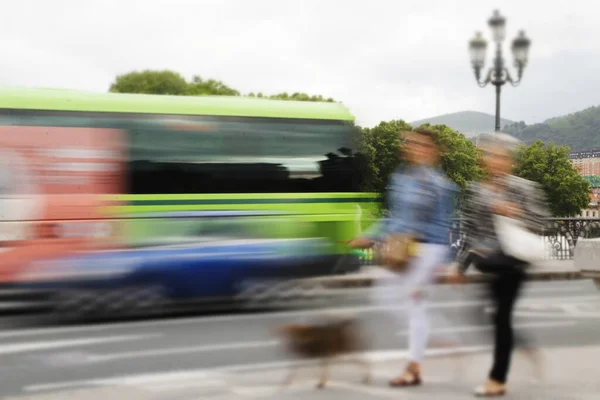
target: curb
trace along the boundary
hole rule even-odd
[[[348,275],[337,277],[328,277],[310,278],[304,281],[318,284],[325,288],[334,289],[355,288],[368,287],[373,286],[378,278],[371,276],[353,276]],[[593,278],[593,277],[579,271],[550,271],[546,272],[537,272],[528,274],[528,280],[533,281],[579,280],[583,280]],[[483,274],[475,273],[465,275],[465,283],[480,283],[490,280],[489,276]],[[436,284],[453,284],[447,279],[448,277],[444,275],[437,278]]]
[[[581,272],[582,276],[583,276],[588,279],[600,279],[600,270],[582,270]]]

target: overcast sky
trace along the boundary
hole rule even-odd
[[[39,0],[1,0],[3,17],[0,25],[1,85],[63,87],[105,92],[116,75],[139,69],[170,69],[178,71],[188,78],[195,74],[220,80],[243,92],[305,92],[333,97],[344,102],[357,117],[359,123],[370,126],[382,120],[397,119],[413,120],[463,110],[494,111],[494,96],[492,87],[481,89],[475,84],[466,45],[477,29],[490,38],[487,20],[497,5],[507,18],[507,35],[510,40],[523,28],[533,41],[530,61],[520,88],[506,87],[503,93],[502,117],[531,123],[600,104],[600,80],[595,78],[600,68],[600,2],[596,0],[545,1],[535,0],[361,0]]]

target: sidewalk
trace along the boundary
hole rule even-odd
[[[316,370],[306,369],[299,375],[295,385],[282,391],[277,388],[288,371],[284,368],[249,368],[244,371],[215,371],[193,376],[165,379],[164,376],[142,381],[131,381],[127,384],[115,384],[98,388],[72,390],[10,398],[10,400],[112,400],[116,399],[139,400],[239,400],[249,399],[330,400],[336,399],[353,400],[388,399],[443,399],[454,400],[472,398],[472,389],[484,379],[489,368],[491,356],[488,350],[483,353],[466,354],[461,358],[445,356],[429,357],[424,366],[425,385],[421,387],[400,389],[387,387],[387,380],[402,369],[405,361],[399,359],[391,360],[380,357],[378,362],[373,363],[373,381],[370,386],[360,383],[360,371],[352,365],[334,366],[328,387],[322,390],[316,389]],[[600,346],[592,347],[544,350],[546,373],[545,382],[533,382],[531,365],[519,354],[514,356],[507,399],[538,400],[587,400],[598,399],[600,388],[597,369],[600,358]]]
[[[588,276],[583,276],[580,270],[575,268],[574,260],[548,260],[538,265],[532,266],[529,270],[529,279],[537,281],[567,280],[582,279],[588,279]],[[381,268],[374,266],[368,266],[362,268],[361,272],[339,276],[320,277],[303,280],[305,283],[316,284],[331,289],[336,288],[367,287],[372,285],[381,273]],[[486,275],[480,273],[473,268],[470,268],[466,275],[468,283],[477,283],[486,280]],[[439,275],[438,283],[442,284],[447,283],[445,279],[448,275]]]

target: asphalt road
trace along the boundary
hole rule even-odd
[[[48,326],[36,317],[21,319],[0,319],[0,346],[0,397],[62,389],[75,388],[143,379],[146,374],[154,373],[154,381],[179,373],[199,374],[205,370],[228,369],[248,370],[289,360],[280,349],[278,339],[273,333],[273,328],[285,323],[307,320],[325,311],[339,310],[359,315],[371,339],[371,351],[382,357],[403,352],[406,346],[406,326],[398,325],[389,312],[399,312],[369,302],[369,289],[348,290],[320,307],[263,313],[248,313],[155,319],[151,320],[74,326]],[[600,346],[600,294],[591,281],[530,283],[516,311],[516,326],[519,331],[528,333],[535,343],[543,347],[584,346]],[[434,350],[437,338],[456,338],[462,347],[471,348],[491,345],[489,319],[473,317],[484,316],[486,305],[477,294],[478,285],[468,285],[459,289],[449,286],[439,286],[431,304]]]

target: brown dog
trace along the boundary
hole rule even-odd
[[[320,324],[292,324],[281,327],[280,331],[283,335],[288,350],[294,355],[302,358],[319,360],[321,369],[317,388],[324,388],[329,380],[329,369],[332,361],[340,357],[364,350],[365,346],[359,331],[357,321],[353,319],[333,317]],[[370,366],[365,360],[356,356],[351,360],[365,370],[364,383],[370,383],[371,377]],[[283,388],[291,385],[299,368],[295,365],[283,383]]]

